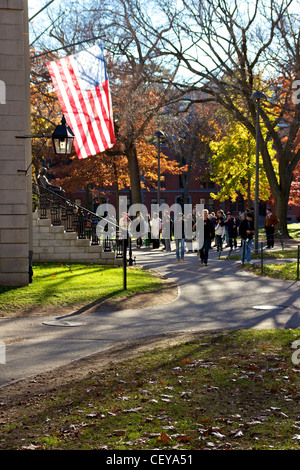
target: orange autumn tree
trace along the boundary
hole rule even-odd
[[[297,206],[300,206],[300,163],[298,163],[293,175],[293,182],[292,180],[290,195],[289,204]],[[300,209],[299,212],[298,216],[300,217]]]
[[[129,185],[128,171],[126,158],[122,155],[115,155],[111,156],[106,153],[91,156],[83,160],[80,160],[75,157],[68,166],[63,166],[56,171],[57,178],[55,180],[55,184],[61,185],[67,193],[71,193],[75,192],[79,189],[83,189],[89,186],[101,189],[112,186],[117,186],[120,190]]]
[[[81,161],[76,156],[66,170],[66,173],[61,172],[55,182],[63,187],[67,191],[73,191],[80,188],[85,188],[88,184],[98,190],[115,190],[118,199],[119,190],[130,187],[131,191],[132,203],[141,203],[139,196],[142,187],[147,188],[157,185],[157,173],[158,163],[156,147],[150,143],[157,128],[156,119],[162,104],[166,98],[164,93],[158,85],[145,84],[143,75],[138,73],[131,75],[128,71],[128,65],[117,61],[113,61],[108,57],[107,62],[110,78],[114,117],[116,121],[116,143],[114,147],[99,155],[93,156]],[[161,160],[161,172],[166,173],[179,174],[182,170],[179,163],[169,159],[162,153]]]
[[[114,115],[117,119],[116,145],[110,150],[80,161],[77,156],[67,157],[58,157],[54,155],[50,141],[45,142],[40,157],[40,161],[36,164],[37,169],[49,160],[51,169],[49,177],[54,177],[53,183],[62,186],[67,193],[72,193],[79,189],[93,188],[98,191],[110,188],[116,192],[117,198],[120,190],[130,186],[132,195],[139,184],[147,188],[157,183],[157,149],[149,143],[148,135],[153,135],[156,129],[155,119],[165,96],[159,86],[154,86],[149,83],[145,86],[143,75],[128,74],[128,65],[112,60],[110,56],[106,59],[111,80],[112,98],[114,110]],[[33,133],[50,133],[54,130],[53,121],[56,120],[56,125],[61,117],[61,110],[52,86],[45,64],[50,59],[46,54],[32,61],[33,68],[32,75]],[[180,165],[162,155],[161,166],[163,172],[180,173]],[[144,184],[140,181],[143,174]]]
[[[296,205],[300,206],[300,163],[299,161],[293,173],[293,179],[291,185],[289,204]],[[300,146],[300,131],[299,129],[297,136],[297,145],[295,151],[299,150]],[[300,209],[299,212],[298,217],[300,217]]]
[[[130,177],[128,169],[128,162],[126,157],[121,150],[119,152],[115,149],[81,160],[74,156],[69,165],[65,165],[61,164],[60,168],[56,170],[57,177],[54,182],[58,185],[62,186],[67,193],[72,193],[79,189],[83,189],[89,186],[95,189],[95,195],[100,190],[103,194],[111,189],[115,191],[118,201],[119,191],[130,186]],[[143,176],[142,188],[149,189],[157,184],[157,171],[158,167],[157,148],[144,139],[137,142],[137,156],[141,173]],[[160,164],[162,173],[180,174],[182,170],[178,162],[168,159],[166,155],[161,154]],[[117,141],[117,148],[119,144]]]

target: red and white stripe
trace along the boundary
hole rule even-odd
[[[108,80],[90,90],[81,89],[78,77],[77,63],[73,56],[70,56],[47,64],[48,69],[59,101],[64,115],[75,136],[74,144],[77,155],[81,159],[97,154],[112,147],[115,141],[112,106]]]

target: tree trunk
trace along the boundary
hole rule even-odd
[[[274,198],[275,212],[279,220],[277,227],[281,232],[281,236],[284,239],[290,239],[287,224],[287,220],[289,197],[291,184],[293,177],[292,170],[284,150],[277,146],[275,146],[279,163],[279,182],[277,179],[274,169],[267,147],[267,143],[261,139],[261,147],[264,166],[273,198]]]
[[[250,211],[251,207],[251,176],[249,171],[248,175],[248,179],[247,184],[248,182],[247,195],[247,210]],[[249,156],[248,163],[248,169],[250,166],[250,160],[251,158]]]
[[[184,184],[184,202],[185,204],[189,204],[189,189],[191,178],[192,168],[192,164],[194,160],[194,153],[193,151],[192,156],[188,165],[188,170],[186,174],[185,173]]]
[[[142,204],[142,196],[140,176],[139,165],[137,157],[136,147],[134,143],[127,149],[126,154],[128,162],[128,166],[129,170],[131,187],[131,205],[136,204]]]
[[[288,231],[287,222],[288,209],[289,191],[281,192],[277,194],[277,190],[276,193],[273,193],[274,200],[275,210],[274,209],[275,214],[279,220],[279,224],[275,228],[275,232],[279,231],[281,232],[276,234],[276,237],[281,237],[284,241],[291,238]]]

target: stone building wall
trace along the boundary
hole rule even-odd
[[[24,171],[29,167],[31,160],[31,139],[17,138],[16,137],[30,134],[30,109],[29,64],[28,11],[27,0],[0,0],[0,142],[0,285],[20,286],[29,284],[29,259],[32,247],[32,240],[31,173],[30,167],[28,177]]]

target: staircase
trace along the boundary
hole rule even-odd
[[[111,240],[98,238],[96,234],[96,228],[99,221],[96,215],[85,209],[78,206],[71,201],[46,189],[34,184],[34,193],[38,198],[38,208],[33,214],[33,262],[56,262],[79,263],[113,265],[123,265],[122,243],[117,240]]]

